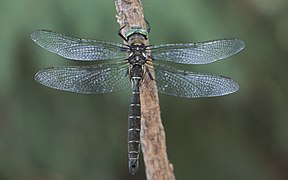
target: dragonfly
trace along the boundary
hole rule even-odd
[[[31,35],[31,39],[37,44],[43,48],[51,52],[59,55],[67,59],[81,61],[89,61],[102,62],[91,65],[74,66],[54,67],[45,68],[37,72],[34,79],[41,84],[50,88],[77,93],[86,94],[108,93],[122,90],[132,87],[132,92],[129,109],[128,118],[128,164],[129,172],[133,175],[137,173],[140,147],[141,113],[140,88],[145,75],[149,76],[149,80],[156,82],[158,92],[179,97],[188,98],[213,97],[227,95],[235,92],[239,89],[239,85],[232,79],[227,77],[182,70],[167,64],[175,63],[188,65],[195,64],[208,64],[231,56],[239,52],[245,47],[245,43],[241,40],[236,38],[215,40],[196,43],[188,43],[148,45],[146,43],[148,39],[149,31],[140,27],[130,27],[125,34],[121,34],[121,28],[119,34],[125,42],[124,44],[97,40],[79,38],[47,30],[36,30]]]

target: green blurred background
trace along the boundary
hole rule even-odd
[[[194,99],[183,99],[160,94],[160,103],[162,118],[166,132],[169,159],[174,166],[176,178],[182,180],[288,180],[288,85],[287,81],[288,69],[288,0],[282,0],[176,0],[143,0],[144,12],[151,25],[150,44],[185,42],[195,42],[230,37],[236,37],[246,41],[246,48],[241,53],[226,60],[207,65],[194,65],[182,67],[189,70],[222,75],[235,79],[240,85],[240,90],[236,93],[225,97]],[[39,69],[51,66],[72,65],[77,63],[62,58],[39,47],[29,38],[32,31],[38,29],[49,29],[79,37],[106,40],[116,42],[123,42],[116,33],[120,26],[116,23],[114,1],[100,0],[17,0],[0,0],[0,180],[130,180],[145,180],[144,162],[141,158],[140,171],[136,176],[129,176],[127,165],[127,116],[131,90],[117,93],[98,95],[82,95],[58,91],[41,86],[34,81],[33,76]]]

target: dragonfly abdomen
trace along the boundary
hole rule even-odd
[[[141,66],[139,65],[133,65],[131,69],[131,77],[132,91],[132,95],[129,109],[128,122],[128,147],[129,171],[131,174],[135,174],[137,172],[138,168],[138,163],[140,147],[140,141],[141,119],[141,114],[140,93],[140,87],[139,89],[142,73]]]

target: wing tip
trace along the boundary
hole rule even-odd
[[[36,30],[32,32],[31,35],[31,39],[35,42],[36,42],[38,37],[39,33],[40,30]]]
[[[231,78],[225,77],[221,76],[226,79],[226,83],[225,90],[226,88],[225,92],[224,92],[220,95],[218,96],[223,96],[231,94],[237,92],[240,88],[239,84],[234,80]]]
[[[43,29],[36,29],[38,30],[34,30],[31,34],[31,39],[35,42],[37,43],[37,41],[39,38],[41,34],[46,33],[51,33],[54,31]]]
[[[34,76],[34,80],[39,83],[42,84],[43,84],[43,70],[44,69],[40,70],[37,72],[36,73]]]
[[[239,47],[238,52],[239,52],[244,49],[246,45],[244,41],[240,39],[235,39],[238,41],[238,45]]]

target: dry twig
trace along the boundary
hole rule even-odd
[[[147,180],[174,180],[173,167],[169,162],[166,149],[165,132],[161,121],[158,95],[155,81],[151,81],[147,75],[146,75],[141,85],[141,110],[142,114],[141,121],[141,143],[145,166]],[[115,0],[116,9],[117,13],[117,21],[120,25],[120,27],[126,27],[122,30],[125,32],[128,29],[132,27],[141,27],[144,29],[146,28],[146,24],[144,18],[142,5],[141,0]],[[148,40],[146,43],[148,46]]]

